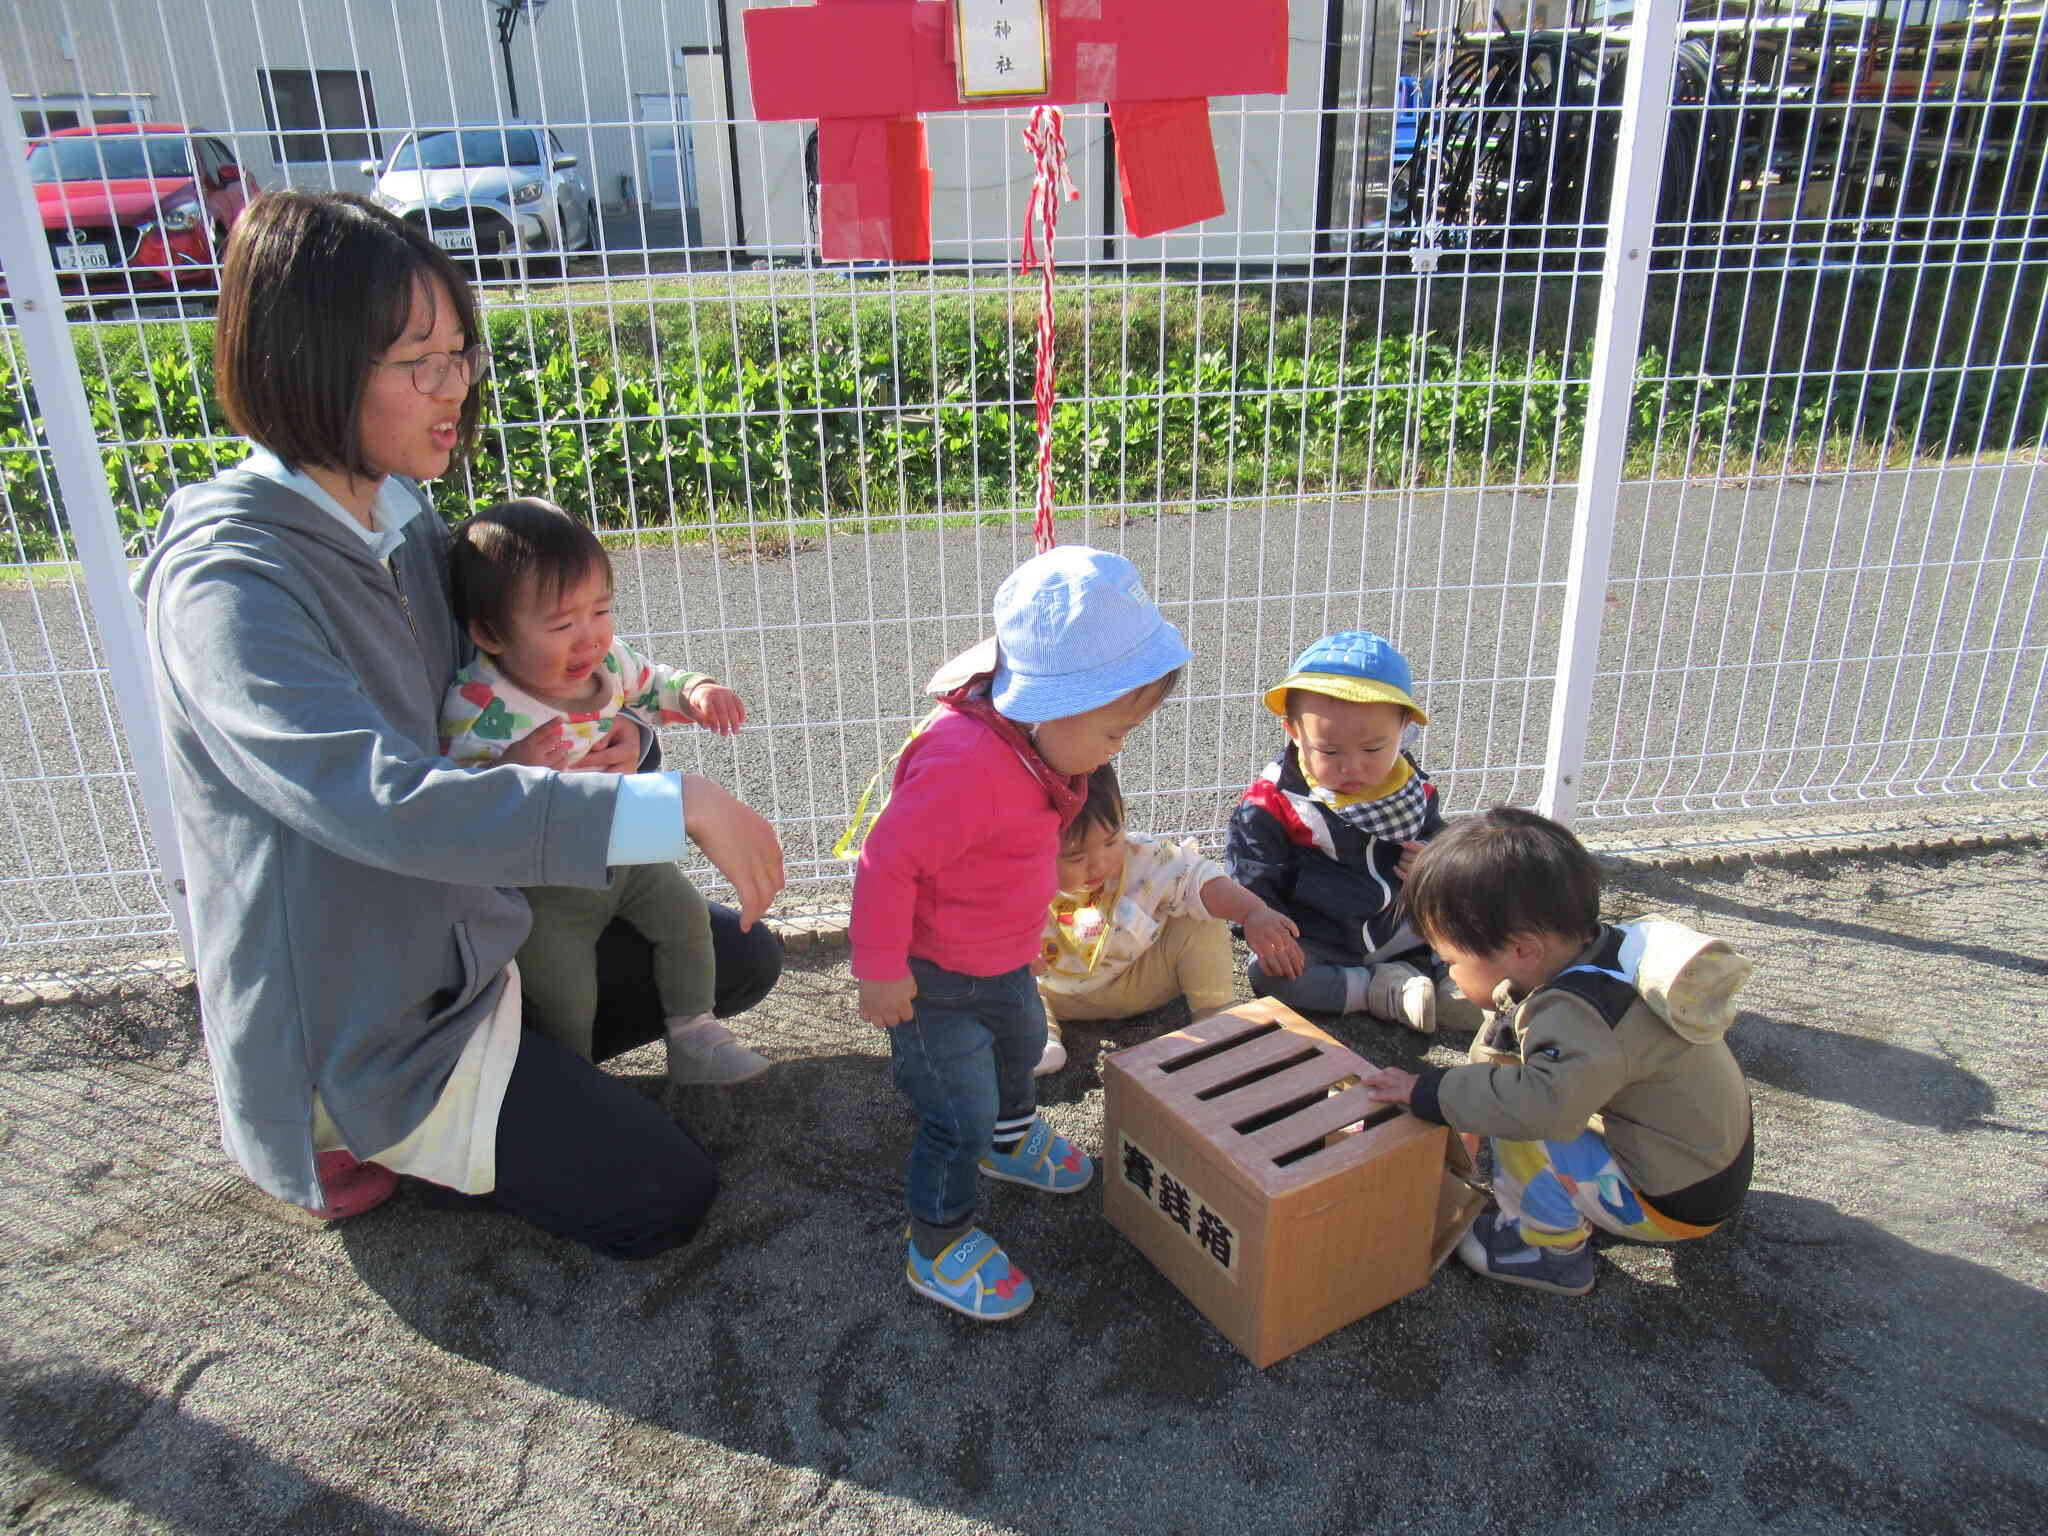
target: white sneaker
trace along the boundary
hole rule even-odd
[[[1432,1034],[1436,1027],[1436,1005],[1435,986],[1430,978],[1414,966],[1397,961],[1374,966],[1366,991],[1366,1011],[1381,1019],[1402,1024],[1418,1033]]]
[[[1048,1017],[1047,1022],[1047,1040],[1040,1059],[1033,1072],[1033,1077],[1042,1077],[1058,1071],[1067,1064],[1068,1057],[1058,1024]]]
[[[1483,1009],[1466,999],[1460,990],[1447,977],[1434,984],[1437,1026],[1439,1030],[1461,1034],[1480,1032],[1489,1015]]]
[[[670,1019],[665,1036],[670,1080],[680,1086],[703,1085],[730,1085],[747,1081],[767,1070],[771,1061],[741,1044],[729,1030],[708,1013],[688,1019]]]

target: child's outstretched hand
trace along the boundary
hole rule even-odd
[[[914,978],[906,977],[895,981],[863,981],[858,982],[860,1015],[867,1022],[879,1028],[892,1028],[912,1018],[912,1002],[917,992]]]
[[[572,745],[565,731],[562,717],[556,716],[534,730],[507,749],[499,760],[547,770],[561,771],[567,762]]]
[[[1305,958],[1297,942],[1299,930],[1294,921],[1262,904],[1241,921],[1247,942],[1267,974],[1287,979],[1298,978],[1304,970]]]
[[[1397,876],[1405,881],[1410,875],[1417,859],[1427,845],[1419,841],[1409,841],[1402,844],[1403,852],[1397,861],[1396,870]]]
[[[1380,1068],[1364,1076],[1360,1083],[1374,1102],[1409,1105],[1415,1084],[1418,1080],[1416,1074],[1395,1068]]]
[[[717,735],[735,735],[746,720],[746,710],[739,696],[732,689],[707,678],[693,687],[687,699],[700,724]]]

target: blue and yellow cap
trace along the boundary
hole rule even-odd
[[[1287,713],[1287,694],[1292,690],[1311,692],[1356,703],[1392,703],[1405,709],[1417,725],[1427,724],[1427,717],[1412,696],[1412,672],[1403,655],[1385,638],[1367,631],[1343,631],[1322,637],[1305,648],[1294,661],[1287,678],[1266,692],[1263,699],[1270,712],[1284,718]]]

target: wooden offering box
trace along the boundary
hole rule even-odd
[[[1286,1007],[1262,998],[1107,1058],[1105,1069],[1105,1209],[1108,1217],[1254,1365],[1262,1368],[1420,1287],[1430,1275],[1446,1182],[1447,1130],[1368,1099],[1359,1081],[1373,1066]]]

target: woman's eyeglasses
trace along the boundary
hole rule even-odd
[[[376,366],[408,370],[417,393],[432,396],[443,387],[451,370],[459,366],[471,385],[489,373],[490,351],[484,344],[477,344],[460,351],[433,352],[407,362],[377,362]]]

